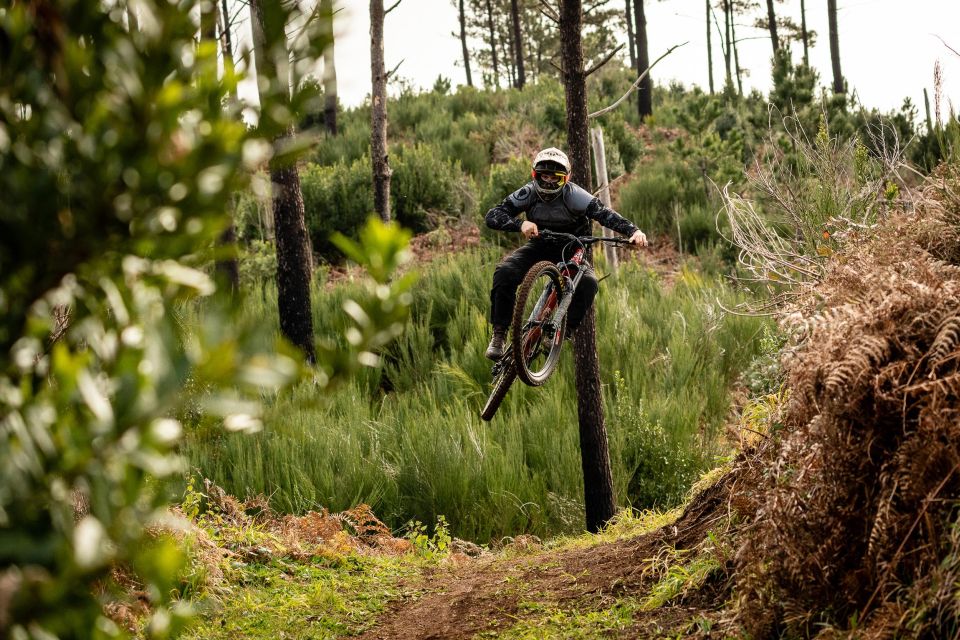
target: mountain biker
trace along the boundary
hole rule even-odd
[[[565,241],[553,242],[538,237],[541,229],[583,236],[589,235],[591,220],[595,220],[603,226],[629,237],[631,243],[637,247],[648,246],[647,237],[637,226],[601,203],[599,199],[569,180],[571,165],[566,154],[553,146],[537,153],[532,164],[532,180],[508,196],[499,204],[488,211],[484,220],[489,228],[502,231],[520,231],[529,241],[503,259],[495,269],[491,294],[491,319],[493,335],[485,354],[488,359],[497,360],[503,355],[506,336],[512,316],[516,291],[530,267],[541,260],[559,263]],[[598,282],[592,270],[588,268],[575,292],[568,314],[568,335],[572,335],[583,319],[598,291]],[[517,219],[520,214],[525,214],[525,221]]]

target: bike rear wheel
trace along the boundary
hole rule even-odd
[[[493,384],[493,388],[487,401],[481,412],[481,418],[485,421],[490,421],[497,411],[510,387],[517,376],[517,372],[515,367],[512,362],[508,362],[494,379]]]
[[[517,374],[529,386],[541,386],[552,373],[558,364],[566,325],[566,317],[562,318],[558,326],[552,326],[551,321],[564,292],[564,280],[554,263],[542,261],[530,268],[518,290],[512,322],[512,346]]]

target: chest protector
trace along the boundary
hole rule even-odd
[[[519,209],[524,212],[527,220],[536,224],[539,228],[559,232],[581,235],[589,229],[589,221],[585,213],[594,196],[574,183],[568,183],[557,196],[548,201],[543,200],[536,190],[534,183],[530,182],[509,196],[510,201]]]

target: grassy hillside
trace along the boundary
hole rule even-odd
[[[481,422],[478,413],[489,391],[490,363],[482,356],[490,335],[487,314],[489,281],[500,251],[484,249],[441,257],[423,267],[407,332],[386,351],[382,364],[320,400],[309,382],[268,403],[264,432],[250,436],[215,430],[191,433],[186,450],[191,465],[235,495],[266,494],[277,509],[299,512],[324,507],[337,512],[365,502],[394,529],[414,520],[432,525],[443,514],[456,536],[482,541],[526,532],[544,536],[582,528],[582,486],[572,365],[568,352],[554,377],[542,389],[516,384],[492,424]],[[599,348],[618,501],[643,508],[676,504],[698,473],[729,453],[720,430],[730,410],[730,388],[758,354],[765,327],[763,320],[723,314],[721,304],[733,306],[744,299],[719,278],[698,272],[690,262],[669,278],[628,260],[616,275],[605,280],[597,301]],[[317,287],[314,305],[318,334],[343,341],[341,304],[360,284]],[[246,305],[245,313],[269,323],[275,318],[272,285],[265,285],[265,294]]]

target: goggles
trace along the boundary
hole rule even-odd
[[[568,173],[562,171],[538,170],[534,169],[532,172],[532,177],[536,179],[545,179],[551,182],[557,182],[560,184],[565,184]]]

